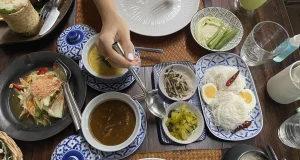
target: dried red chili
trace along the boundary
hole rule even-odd
[[[234,133],[245,128],[249,127],[252,123],[251,121],[245,121],[243,124],[238,126],[233,132]]]
[[[226,83],[226,85],[227,87],[231,85],[237,77],[238,76],[240,71],[237,71]]]

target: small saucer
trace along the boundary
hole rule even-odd
[[[87,85],[96,90],[102,92],[108,92],[119,91],[124,89],[130,86],[135,80],[131,73],[129,73],[123,78],[117,81],[105,82],[104,82],[99,79],[95,77],[86,70],[83,64],[82,60],[79,61],[79,66],[82,70],[85,76],[86,81]],[[136,66],[136,72],[139,73],[140,67],[139,65],[137,68]]]
[[[58,144],[53,153],[52,154],[51,160],[69,160],[73,158],[75,160],[84,160],[88,159],[95,160],[111,160],[122,159],[127,157],[134,153],[140,146],[142,143],[146,135],[147,129],[147,123],[146,114],[143,108],[140,104],[140,103],[136,101],[139,107],[139,111],[141,115],[141,127],[139,132],[137,136],[133,142],[130,145],[123,149],[119,151],[111,152],[105,152],[97,150],[87,143],[87,141],[82,137],[78,135],[73,135],[69,137],[68,137]]]

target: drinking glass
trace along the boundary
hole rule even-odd
[[[255,66],[263,64],[267,59],[271,59],[281,53],[288,47],[288,43],[282,43],[285,42],[289,37],[289,36],[287,32],[282,26],[277,23],[269,21],[265,21],[258,23],[252,30],[245,41],[242,47],[240,55],[242,59],[246,62],[248,66]]]
[[[228,0],[228,2],[230,6],[233,11],[243,15],[249,16],[253,15],[253,14],[255,10],[256,9],[268,3],[271,0]]]
[[[300,149],[300,113],[297,113],[283,122],[278,130],[278,135],[281,142],[288,146],[293,148]]]

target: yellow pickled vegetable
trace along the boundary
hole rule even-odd
[[[198,120],[197,116],[188,109],[187,110],[186,105],[182,105],[178,110],[174,110],[169,113],[169,117],[165,123],[171,135],[180,140],[187,140],[190,135],[193,134],[198,125]]]

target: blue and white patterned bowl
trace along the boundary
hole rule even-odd
[[[128,95],[123,93],[117,92],[108,92],[99,95],[92,99],[86,106],[82,114],[81,127],[82,132],[85,138],[88,142],[90,144],[95,148],[102,151],[111,152],[121,150],[123,149],[133,142],[137,135],[140,129],[141,123],[141,118],[139,112],[139,108],[138,106],[132,98]],[[113,145],[107,145],[103,143],[102,143],[93,136],[93,134],[90,129],[90,119],[93,112],[97,106],[98,106],[104,102],[108,101],[111,100],[116,100],[125,102],[130,107],[134,114],[135,119],[134,128],[130,136],[123,142],[119,144]]]
[[[74,60],[81,60],[81,51],[82,51],[85,44],[92,36],[96,34],[96,31],[90,27],[86,25],[76,25],[68,28],[62,32],[57,41],[57,48],[58,52]]]
[[[107,152],[99,151],[94,148],[90,145],[87,142],[84,138],[78,135],[73,135],[65,139],[57,145],[57,146],[52,154],[51,160],[69,160],[73,158],[73,160],[77,160],[75,158],[79,160],[111,160],[122,159],[127,157],[134,153],[140,146],[142,143],[146,135],[147,129],[147,121],[145,112],[142,106],[136,100],[136,102],[139,107],[139,112],[141,116],[141,125],[140,130],[137,136],[133,142],[130,145],[123,149],[119,151],[113,152]]]
[[[143,141],[146,135],[147,131],[147,121],[146,114],[143,108],[140,104],[140,103],[136,101],[139,107],[139,111],[141,115],[141,127],[139,132],[136,138],[130,145],[123,149],[119,151],[113,152],[100,152],[102,159],[110,160],[114,160],[121,159],[125,158],[132,154],[139,148]]]
[[[256,136],[262,130],[263,124],[263,116],[260,104],[255,86],[251,73],[248,67],[242,59],[238,55],[229,53],[212,53],[207,55],[200,58],[196,64],[196,72],[198,87],[198,91],[202,108],[203,114],[208,128],[212,134],[221,139],[233,141],[237,141],[249,139]],[[237,67],[241,74],[245,77],[246,83],[245,89],[250,89],[254,93],[256,100],[256,106],[252,111],[250,116],[252,123],[249,127],[241,130],[235,133],[233,133],[226,131],[221,127],[217,127],[214,122],[212,115],[207,104],[202,100],[200,91],[203,85],[203,80],[206,70],[212,67],[221,65],[226,66],[232,66]]]
[[[84,65],[86,70],[92,75],[97,78],[107,82],[113,81],[117,81],[122,78],[127,74],[129,73],[129,71],[128,69],[124,69],[121,73],[115,75],[109,76],[105,76],[98,73],[94,71],[90,65],[88,58],[91,53],[90,51],[95,47],[95,44],[99,36],[99,34],[95,34],[97,35],[92,36],[86,43],[83,48],[82,53],[81,51],[82,61]],[[138,56],[139,58],[139,55],[135,49],[134,50],[134,46],[132,46],[133,48],[134,53],[135,51],[135,56]]]
[[[116,81],[102,81],[102,80],[95,77],[88,72],[85,68],[82,61],[79,61],[79,67],[82,69],[85,76],[86,81],[87,85],[94,89],[98,91],[103,92],[119,91],[124,89],[130,86],[135,80],[131,73],[126,74],[125,77],[122,78]],[[140,67],[139,65],[137,68],[136,66],[136,72],[139,73]]]

